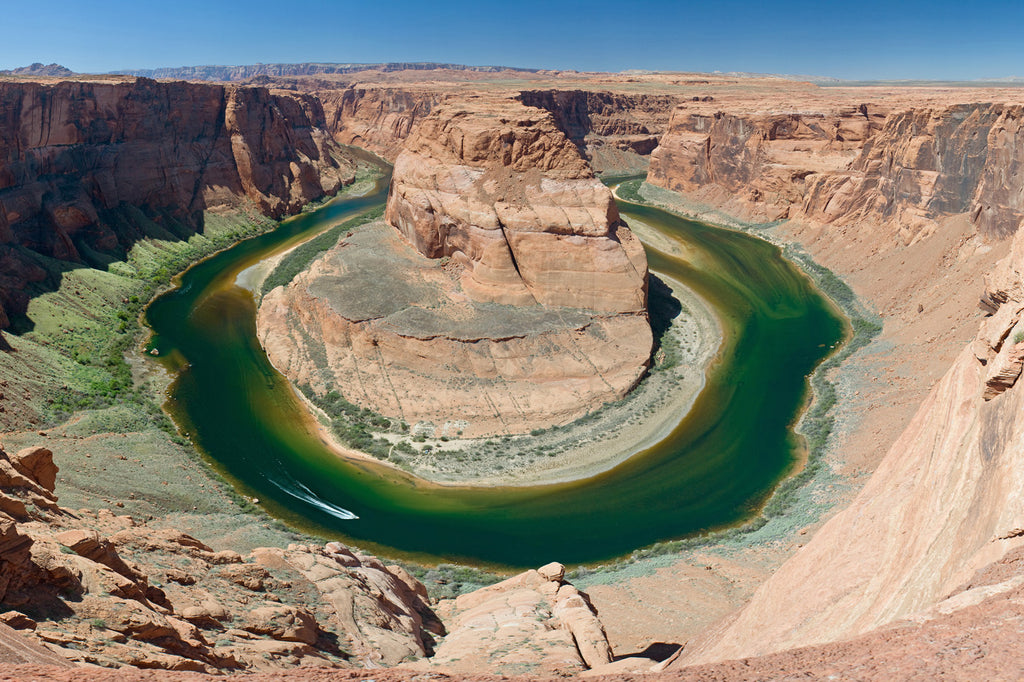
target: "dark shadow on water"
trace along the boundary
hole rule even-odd
[[[682,313],[682,303],[672,295],[672,290],[660,279],[652,273],[649,277],[648,297],[649,301],[649,317],[654,341],[652,352],[653,358],[661,349],[664,336],[671,327],[672,323]]]

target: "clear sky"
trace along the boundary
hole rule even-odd
[[[837,1],[783,0],[626,1],[520,0],[508,3],[458,0],[249,0],[245,2],[209,0],[50,0],[43,2],[0,0],[0,20],[5,29],[0,44],[0,68],[55,62],[81,72],[207,64],[424,61],[586,70],[739,71],[820,75],[856,79],[968,79],[1024,75],[1024,0]]]

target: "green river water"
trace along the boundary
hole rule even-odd
[[[341,460],[322,443],[286,380],[271,367],[255,337],[255,305],[249,293],[233,285],[239,270],[385,200],[384,189],[369,197],[336,200],[317,211],[288,220],[271,233],[238,244],[185,272],[179,288],[155,300],[146,312],[162,362],[176,374],[167,408],[219,471],[272,514],[305,531],[346,541],[384,554],[508,566],[535,566],[552,560],[581,564],[611,558],[650,544],[735,524],[751,516],[801,457],[800,441],[792,429],[807,398],[807,377],[844,337],[844,322],[804,276],[769,243],[743,234],[688,221],[654,208],[619,203],[627,222],[637,217],[683,249],[685,259],[647,247],[651,269],[684,282],[711,303],[721,320],[725,341],[700,396],[669,437],[608,472],[587,480],[539,487],[479,488],[440,487],[374,463]]]

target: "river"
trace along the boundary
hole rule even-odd
[[[386,184],[370,197],[336,199],[317,211],[286,220],[273,232],[235,245],[183,273],[180,287],[156,299],[146,311],[162,363],[176,375],[166,408],[214,467],[247,496],[256,497],[269,513],[304,531],[358,545],[372,551],[426,561],[444,560],[513,567],[535,566],[552,561],[575,564],[606,560],[650,544],[732,525],[750,517],[801,459],[801,444],[793,429],[808,393],[807,377],[844,337],[845,323],[805,276],[771,244],[745,234],[688,221],[658,209],[619,202],[623,215],[656,228],[665,251],[646,244],[651,269],[685,283],[712,304],[723,327],[723,346],[692,409],[667,438],[611,470],[587,480],[538,487],[480,488],[441,487],[373,462],[341,460],[322,443],[290,385],[270,365],[255,336],[255,304],[250,293],[234,284],[240,270],[386,200]]]

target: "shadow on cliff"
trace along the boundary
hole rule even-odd
[[[682,304],[672,294],[672,289],[651,272],[649,276],[648,293],[648,302],[649,316],[653,338],[652,357],[656,357],[662,347],[663,338],[671,326],[673,322],[682,312]]]
[[[97,221],[78,230],[63,243],[35,242],[31,233],[26,240],[37,248],[21,245],[3,245],[1,254],[0,297],[6,317],[5,334],[22,335],[36,330],[37,322],[27,314],[31,299],[60,290],[67,273],[78,270],[92,270],[108,272],[113,264],[130,261],[132,248],[144,239],[155,240],[154,244],[185,242],[193,235],[205,233],[204,213],[200,210],[187,215],[170,209],[142,209],[126,203],[114,209],[102,211]],[[136,277],[147,279],[154,285],[163,284],[173,274],[175,263],[168,262],[151,264],[135,259]],[[70,295],[83,298],[69,303],[68,315],[99,312],[88,308],[88,299],[85,293],[76,289]],[[0,334],[0,351],[14,351],[9,341]],[[55,234],[52,230],[41,229],[35,232],[41,237]]]

